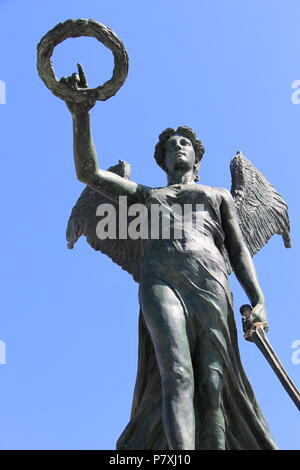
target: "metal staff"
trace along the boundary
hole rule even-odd
[[[264,330],[263,323],[252,324],[250,320],[252,307],[249,305],[244,305],[239,309],[243,317],[243,324],[244,336],[246,340],[254,342],[260,350],[274,371],[284,388],[299,410],[300,412],[300,394],[294,383],[293,383],[276,354],[269,341]]]

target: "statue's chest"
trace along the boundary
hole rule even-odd
[[[195,211],[197,209],[197,205],[201,205],[208,209],[210,207],[215,204],[214,198],[214,194],[209,189],[195,188],[190,189],[184,185],[174,185],[164,188],[160,188],[153,191],[147,203],[154,204],[162,204],[160,205],[169,204],[167,205],[178,204],[183,205],[188,204],[193,205]]]

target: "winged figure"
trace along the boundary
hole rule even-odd
[[[236,212],[243,238],[252,256],[260,250],[274,234],[282,235],[285,247],[290,247],[290,227],[287,206],[282,197],[257,169],[239,151],[232,160],[230,165],[232,180],[231,194],[236,206]],[[118,449],[168,449],[168,443],[163,431],[161,410],[162,406],[161,380],[154,349],[142,312],[140,312],[139,325],[139,348],[138,371],[130,422],[124,431],[118,442]],[[230,360],[232,377],[222,405],[226,420],[226,449],[263,449],[276,447],[256,402],[253,393],[240,363],[233,317],[231,317],[229,327],[231,336],[230,340],[232,349]],[[67,232],[68,248],[73,248],[79,237],[84,235],[91,246],[96,250],[105,254],[130,274],[136,282],[140,282],[141,266],[145,255],[144,240],[97,238],[96,227],[100,219],[96,214],[98,206],[109,202],[117,208],[118,204],[91,187],[86,186],[73,209],[68,223]],[[203,440],[204,431],[201,426],[201,413],[204,414],[205,401],[201,397],[201,389],[199,385],[199,397],[196,393],[196,411],[199,415],[199,427],[197,431],[196,448],[214,448],[208,436]],[[130,164],[120,160],[118,164],[107,170],[130,180]],[[223,241],[219,247],[228,275],[233,271],[225,244]],[[189,308],[187,302],[184,307]],[[182,269],[186,268],[183,262]]]
[[[274,233],[282,235],[285,247],[290,247],[290,227],[286,204],[280,195],[258,170],[239,151],[231,162],[232,190],[197,184],[200,164],[205,149],[192,129],[182,126],[176,129],[168,128],[160,134],[155,150],[156,163],[167,173],[167,186],[158,188],[141,185],[130,180],[130,165],[123,161],[105,171],[99,168],[91,133],[89,111],[94,103],[66,103],[73,117],[75,165],[78,179],[87,185],[72,211],[67,230],[68,247],[72,248],[82,234],[94,249],[105,254],[129,273],[139,285],[139,300],[140,306],[138,367],[130,420],[117,442],[117,449],[139,450],[248,449],[276,449],[276,445],[257,402],[240,360],[234,315],[233,300],[228,278],[233,270],[251,302],[252,310],[248,323],[251,328],[258,324],[268,330],[268,322],[264,298],[252,259],[253,255],[264,246]],[[183,228],[182,237],[99,237],[97,227],[103,215],[99,215],[98,207],[111,207],[115,210],[117,226],[121,199],[125,196],[129,209],[138,204],[150,210],[155,205],[172,216],[172,229],[176,228],[178,217],[174,204],[180,207],[192,206],[192,216],[201,214],[201,221]],[[79,77],[73,76],[63,80],[73,89],[87,86],[83,71],[79,69]]]
[[[281,235],[286,248],[291,248],[290,233],[290,224],[287,205],[282,197],[266,179],[262,173],[239,151],[232,159],[230,166],[232,183],[231,188],[231,194],[235,203],[240,228],[247,246],[252,256],[256,254],[268,241],[275,234]],[[99,192],[90,187],[86,186],[75,205],[68,222],[66,235],[69,249],[73,249],[79,238],[84,235],[92,248],[105,254],[131,275],[135,281],[139,282],[140,267],[144,254],[144,244],[142,239],[133,240],[129,238],[125,240],[116,238],[112,239],[107,238],[103,239],[96,236],[96,227],[99,222],[100,217],[96,215],[97,207],[108,202],[118,208],[118,203],[113,201]],[[120,159],[118,163],[107,170],[116,174],[126,179],[130,179],[131,173],[131,165],[127,162]],[[224,243],[221,249],[228,272],[231,275],[232,269]],[[118,218],[115,224],[118,225]]]

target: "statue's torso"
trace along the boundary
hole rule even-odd
[[[197,251],[201,250],[204,244],[212,250],[216,249],[224,241],[224,233],[222,227],[220,208],[222,198],[220,190],[217,188],[192,183],[190,184],[172,185],[165,187],[151,189],[145,202],[148,208],[149,234],[149,238],[147,241],[147,252],[148,254],[173,250],[178,251]],[[169,224],[170,230],[167,229]]]

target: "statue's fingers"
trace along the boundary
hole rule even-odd
[[[253,335],[254,330],[252,329],[247,329],[244,334],[244,337],[247,341],[254,342]]]
[[[79,85],[80,79],[77,73],[73,73],[71,77],[71,82],[72,84],[76,89]]]
[[[87,78],[86,77],[84,70],[81,64],[79,63],[77,64],[80,81],[80,84],[82,88],[88,88]]]
[[[72,77],[62,77],[60,80],[60,82],[68,86],[71,86],[73,81],[72,82]]]

